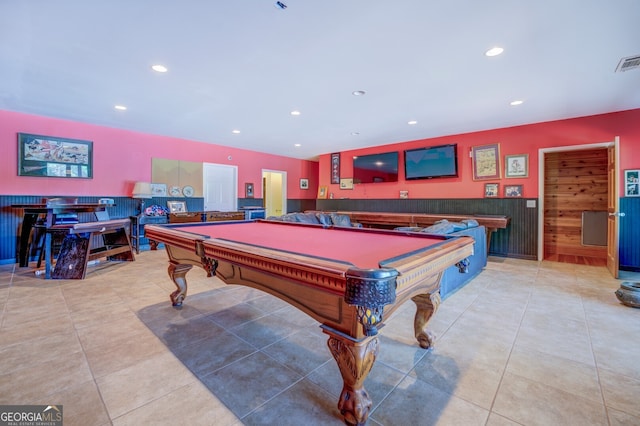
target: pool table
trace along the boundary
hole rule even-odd
[[[414,321],[415,335],[420,346],[426,349],[433,345],[434,337],[427,329],[427,324],[440,303],[439,286],[442,272],[454,263],[464,272],[467,257],[473,255],[473,239],[469,237],[451,237],[385,230],[351,228],[267,221],[237,221],[212,223],[164,225],[147,225],[147,237],[164,244],[169,258],[169,275],[178,289],[170,295],[174,307],[182,306],[187,293],[186,273],[195,265],[203,268],[211,275],[215,275],[227,284],[239,284],[262,290],[293,305],[321,323],[321,327],[328,336],[328,346],[339,367],[344,385],[337,405],[347,424],[360,425],[365,423],[372,403],[363,384],[375,361],[379,348],[377,334],[386,319],[404,302],[410,299],[418,306]]]

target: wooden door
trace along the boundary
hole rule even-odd
[[[269,194],[267,190],[267,180],[265,176],[263,176],[262,179],[262,187],[263,201],[262,205],[265,209],[265,215],[266,213],[266,208],[268,199],[270,199]],[[264,216],[267,217],[269,216]]]
[[[607,245],[607,267],[614,278],[618,278],[619,262],[619,255],[618,251],[619,239],[619,225],[618,218],[620,214],[619,209],[618,172],[616,157],[616,148],[617,142],[608,148],[608,207],[607,236],[608,240]]]

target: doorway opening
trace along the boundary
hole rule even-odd
[[[578,264],[601,266],[609,266],[613,276],[617,276],[617,261],[615,266],[609,264],[613,257],[617,258],[618,227],[611,224],[611,212],[617,212],[618,201],[617,178],[617,163],[615,155],[618,142],[617,138],[612,142],[598,143],[592,144],[544,149],[539,149],[539,189],[540,209],[538,233],[538,259]]]
[[[287,213],[287,171],[266,170],[262,170],[262,182],[263,206],[265,209],[265,217],[276,216],[280,216]]]

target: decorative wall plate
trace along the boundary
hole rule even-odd
[[[181,190],[179,186],[172,186],[170,190],[170,195],[176,197],[181,195]]]
[[[192,186],[185,186],[182,190],[182,192],[185,197],[189,197],[193,196],[194,192],[194,190]]]

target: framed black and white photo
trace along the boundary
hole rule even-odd
[[[485,186],[485,197],[490,198],[495,198],[499,196],[499,183],[486,183]]]
[[[522,197],[523,195],[523,185],[505,185],[504,190],[504,196],[507,197]]]
[[[167,201],[167,206],[168,208],[170,213],[183,213],[187,211],[186,206],[186,202],[182,201]]]
[[[624,182],[625,194],[626,197],[635,197],[640,196],[640,170],[625,170],[625,180]]]
[[[300,189],[302,189],[306,190],[309,188],[309,184],[308,179],[304,178],[301,178],[300,181]]]
[[[245,198],[254,198],[254,184],[252,183],[245,183]]]

